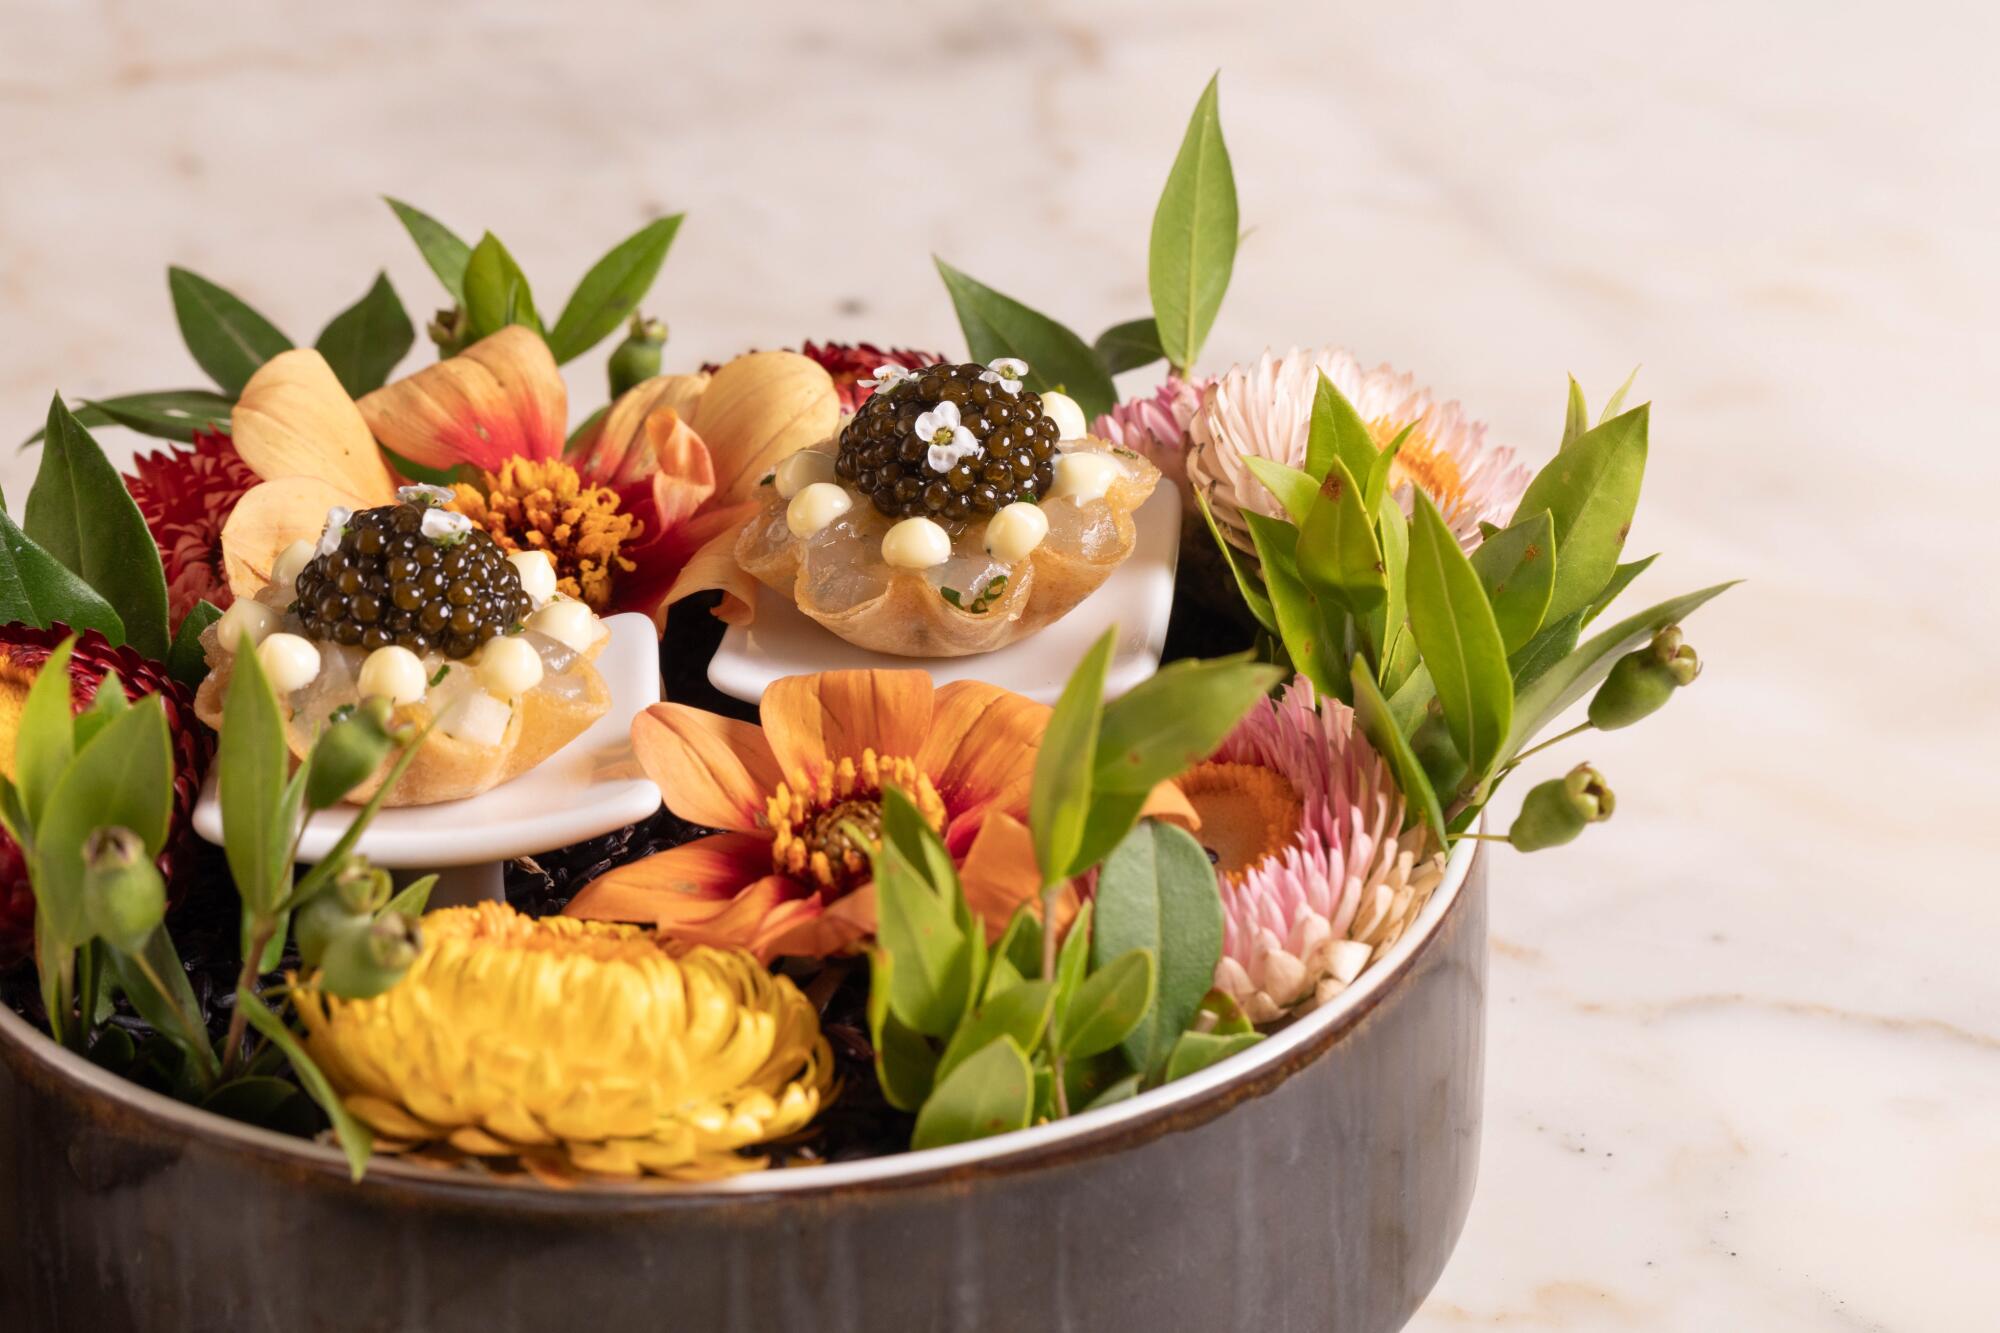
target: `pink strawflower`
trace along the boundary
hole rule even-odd
[[[1233,998],[1253,1022],[1265,1023],[1304,1012],[1340,993],[1401,934],[1442,879],[1444,858],[1421,825],[1401,833],[1404,804],[1387,767],[1357,731],[1352,709],[1334,700],[1320,700],[1302,675],[1276,700],[1259,703],[1212,758],[1183,775],[1178,783],[1202,819],[1200,836],[1216,859],[1225,913],[1224,951],[1214,984]]]
[[[1170,372],[1162,385],[1151,394],[1127,400],[1096,419],[1091,431],[1095,436],[1143,455],[1180,486],[1186,484],[1185,457],[1189,442],[1189,426],[1201,406],[1204,392],[1212,381],[1206,377],[1190,382]]]

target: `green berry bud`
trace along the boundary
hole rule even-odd
[[[422,941],[416,920],[394,912],[365,926],[338,932],[327,942],[320,963],[320,985],[327,993],[349,1000],[369,999],[384,993],[400,981],[417,958]]]
[[[437,347],[441,358],[448,358],[463,350],[469,339],[470,329],[468,313],[461,307],[455,306],[437,312],[427,328],[427,334]]]
[[[1615,797],[1595,768],[1583,763],[1562,778],[1545,781],[1529,791],[1509,832],[1509,842],[1519,851],[1530,852],[1562,845],[1574,840],[1586,825],[1609,819],[1615,808]]]
[[[1607,731],[1629,726],[1657,711],[1676,690],[1688,684],[1699,674],[1700,664],[1694,650],[1683,642],[1679,626],[1670,626],[1657,633],[1651,643],[1618,659],[1588,706],[1588,718],[1594,727]]]
[[[369,914],[353,912],[337,893],[330,889],[317,894],[294,914],[293,934],[304,968],[311,969],[319,967],[332,940],[345,933],[366,929],[371,922]]]
[[[102,827],[91,832],[83,847],[85,867],[84,890],[86,918],[94,933],[125,954],[139,953],[164,917],[166,905],[165,885],[140,836],[124,827]]]
[[[645,318],[636,312],[630,323],[628,335],[616,348],[609,359],[608,368],[611,395],[615,399],[643,381],[659,374],[662,362],[662,349],[668,335],[667,326],[663,321]]]
[[[388,700],[374,696],[360,705],[352,713],[328,726],[316,742],[308,759],[305,802],[313,810],[323,809],[337,803],[377,771],[387,757],[393,741],[386,725],[391,708]]]

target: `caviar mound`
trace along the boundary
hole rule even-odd
[[[419,504],[403,503],[355,512],[347,520],[334,549],[315,556],[297,577],[294,609],[309,638],[372,650],[397,645],[420,654],[434,650],[456,660],[469,657],[487,642],[519,625],[530,614],[531,602],[512,563],[489,534],[476,528],[428,536],[425,529],[428,516],[453,517]]]
[[[873,393],[842,432],[834,469],[841,480],[865,496],[887,517],[929,517],[953,532],[1016,501],[1036,500],[1050,492],[1060,433],[1057,423],[1044,413],[1040,395],[1021,386],[1010,392],[994,373],[976,364],[929,366]]]

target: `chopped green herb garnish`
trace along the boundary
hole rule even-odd
[[[436,687],[444,681],[450,672],[450,662],[441,665],[428,681],[429,686]]]

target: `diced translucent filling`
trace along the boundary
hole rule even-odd
[[[1119,543],[1117,525],[1109,502],[1101,498],[1077,504],[1067,499],[1055,499],[1043,506],[1049,521],[1049,534],[1045,541],[1052,549],[1093,560],[1105,559],[1115,554]]]

